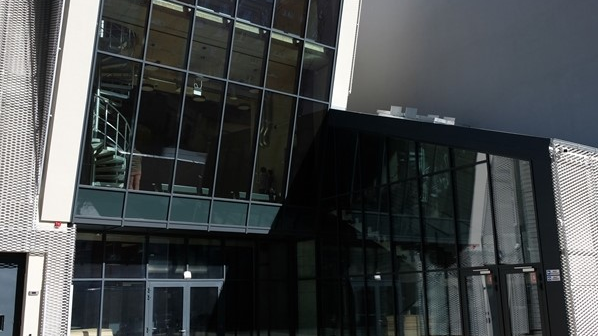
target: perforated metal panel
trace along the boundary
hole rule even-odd
[[[68,327],[69,303],[75,234],[75,228],[63,228],[59,230],[42,230],[37,220],[38,187],[47,131],[47,123],[52,80],[58,42],[62,5],[61,1],[30,0],[26,1],[0,1],[0,252],[15,252],[44,255],[45,259],[42,298],[40,335],[66,335]]]
[[[571,335],[586,336],[598,335],[598,307],[595,302],[598,297],[598,232],[598,149],[591,148],[558,140],[553,140],[551,148],[552,160],[552,167],[557,217],[559,228],[559,239],[561,251],[562,277],[565,290],[569,328]]]

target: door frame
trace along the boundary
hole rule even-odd
[[[185,331],[185,336],[188,331],[190,326],[191,288],[217,288],[218,298],[220,296],[224,282],[224,280],[204,279],[200,280],[152,280],[147,282],[146,294],[145,317],[145,321],[144,336],[151,336],[153,331],[153,320],[154,288],[181,288],[183,292],[183,302],[181,302],[182,306],[183,319],[182,324]],[[217,310],[220,314],[220,309]]]

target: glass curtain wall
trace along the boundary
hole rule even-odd
[[[165,223],[210,224],[237,227],[251,226],[266,228],[273,226],[276,209],[287,195],[288,183],[303,183],[305,179],[296,173],[309,151],[323,120],[320,115],[328,109],[340,0],[278,0],[198,1],[154,0],[150,1],[104,0],[98,25],[97,48],[89,106],[87,131],[82,156],[79,194],[76,217],[148,220]],[[250,203],[256,203],[255,211],[250,211]]]

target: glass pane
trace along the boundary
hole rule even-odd
[[[318,42],[333,46],[335,45],[338,20],[340,3],[340,0],[310,0],[310,4],[308,16],[308,24],[306,38],[314,40]]]
[[[237,22],[235,25],[235,29],[233,47],[229,77],[232,80],[253,85],[261,86],[263,82],[264,64],[268,41],[268,31],[264,30],[260,28],[243,23]]]
[[[188,79],[185,100],[185,105],[178,152],[177,153],[177,164],[175,182],[173,193],[208,196],[212,194],[212,190],[218,145],[218,137],[220,129],[223,100],[223,94],[224,86],[222,82],[207,79],[203,77],[198,77],[190,75]]]
[[[416,175],[416,169],[415,160],[416,162],[415,146],[415,142],[399,139],[388,139],[388,162],[390,182],[394,182],[403,180],[417,176]]]
[[[150,237],[148,247],[148,277],[153,278],[183,279],[183,273],[186,269],[186,263],[184,239],[180,238],[156,237]]]
[[[408,273],[399,275],[395,284],[398,308],[397,313],[398,320],[396,324],[399,330],[399,335],[404,335],[421,336],[425,335],[424,311],[423,284],[422,273]]]
[[[450,173],[442,173],[423,178],[422,181],[422,191],[421,200],[424,213],[423,214],[425,229],[425,245],[424,249],[425,253],[427,269],[449,268],[456,267],[457,258],[456,251],[456,235],[455,230],[453,201],[450,177]]]
[[[182,73],[155,67],[146,68],[143,84],[140,108],[135,134],[134,158],[137,162],[140,183],[136,186],[130,185],[132,189],[168,192],[172,177],[173,162],[178,136],[180,112],[182,94],[180,88],[183,78]],[[141,169],[143,165],[152,169]]]
[[[170,216],[170,221],[175,221],[195,223],[207,223],[208,221],[210,202],[206,200],[174,197],[172,200]]]
[[[266,84],[267,88],[290,93],[296,93],[297,89],[299,59],[299,55],[301,50],[302,44],[300,40],[282,34],[274,33],[273,32],[271,42]]]
[[[216,335],[217,330],[218,314],[217,303],[219,298],[218,287],[191,287],[190,292],[190,309],[189,313],[190,319],[189,333],[183,335]]]
[[[163,335],[181,336],[185,335],[183,321],[183,287],[153,287],[152,313],[151,317],[152,321],[151,325],[152,329],[152,335],[160,336]]]
[[[83,149],[81,172],[81,183],[97,186],[119,188],[124,188],[127,165],[127,155],[132,149],[132,124],[137,107],[137,100],[139,85],[140,65],[134,62],[122,60],[115,57],[97,54],[97,61],[93,87],[94,93],[89,110],[89,120],[86,144]]]
[[[364,213],[365,235],[365,249],[367,270],[367,274],[371,274],[388,273],[392,272],[392,262],[390,250],[390,227],[388,197],[388,188],[372,188],[364,190]]]
[[[427,291],[426,295],[427,299],[428,319],[428,329],[430,335],[462,335],[461,328],[459,289],[457,271],[450,271],[448,272],[431,272],[427,273]]]
[[[104,291],[102,321],[102,336],[117,335],[143,335],[144,331],[144,319],[145,309],[144,305],[145,299],[145,283],[141,282],[110,282],[105,283]]]
[[[103,259],[102,261],[103,250],[102,235],[94,233],[83,233],[79,232],[76,237],[75,250],[74,277],[77,278],[98,278],[102,277],[102,267]]]
[[[508,299],[508,308],[510,323],[511,335],[542,335],[541,313],[540,311],[537,272],[529,272],[531,273],[506,274],[506,284]]]
[[[252,200],[268,202],[281,202],[285,193],[287,162],[289,156],[290,140],[290,135],[296,100],[294,98],[278,94],[267,92],[265,96],[264,106],[262,110],[261,125],[259,132],[258,151],[257,155],[256,172],[253,187]]]
[[[197,6],[213,10],[213,11],[230,15],[233,15],[235,8],[236,0],[197,0]]]
[[[77,215],[89,217],[121,217],[122,213],[124,197],[124,193],[120,192],[114,192],[101,190],[81,189],[78,190],[75,214]]]
[[[303,36],[305,27],[307,3],[307,0],[278,0],[276,3],[273,28],[299,36]]]
[[[330,89],[332,66],[334,58],[334,51],[312,43],[305,43],[303,64],[300,95],[328,102]]]
[[[364,336],[368,335],[368,324],[376,323],[375,317],[369,318],[367,308],[367,289],[365,286],[365,282],[362,277],[353,277],[350,282],[351,286],[348,295],[346,293],[346,301],[345,305],[354,307],[353,312],[349,311],[345,319],[348,319],[350,324],[353,320],[355,324],[350,327],[354,330],[354,335],[359,336]]]
[[[238,8],[237,17],[251,22],[259,25],[264,26],[270,27],[271,25],[272,8],[274,1],[272,0],[239,0]]]
[[[367,293],[366,308],[368,313],[367,326],[368,324],[369,335],[394,335],[395,327],[394,301],[393,294],[394,294],[391,275],[376,275],[372,280],[367,282]]]
[[[360,146],[361,178],[362,188],[376,187],[387,183],[387,175],[385,158],[385,145],[383,137],[371,134],[364,134],[362,133],[359,140]]]
[[[341,256],[345,256],[341,260],[342,264],[340,268],[350,275],[363,275],[365,271],[363,244],[363,223],[361,198],[357,197],[344,196],[339,199],[339,208],[341,216],[340,227]]]
[[[225,310],[224,326],[227,336],[231,335],[247,336],[256,335],[254,323],[254,315],[247,312],[253,312],[255,306],[254,285],[251,281],[230,281],[228,277],[221,294],[224,299],[226,309]]]
[[[358,149],[357,133],[353,131],[342,129],[334,129],[335,139],[334,149],[331,153],[334,153],[335,159],[336,161],[334,174],[338,180],[338,194],[343,194],[349,192],[354,192],[361,189],[360,176],[360,169],[359,158],[356,152]]]
[[[257,308],[255,312],[260,335],[291,335],[290,330],[295,327],[291,322],[290,317],[291,313],[290,308],[295,315],[296,310],[290,306],[289,297],[288,293],[292,284],[285,281],[262,281],[257,284],[257,294],[259,299],[257,302]]]
[[[140,2],[125,0],[106,0],[104,3],[102,18],[100,22],[98,48],[100,50],[137,58],[141,58],[144,50],[144,43],[146,22],[148,9],[144,2]]]
[[[118,235],[109,234],[106,236],[105,257],[105,277],[110,278],[136,278],[145,277],[144,256],[144,236]]]
[[[280,207],[272,206],[265,206],[253,204],[251,207],[250,215],[248,223],[248,226],[267,228],[273,228],[277,222],[281,221]]]
[[[492,217],[487,165],[485,164],[480,164],[474,167],[458,170],[455,173],[455,183],[457,212],[458,238],[458,244],[460,259],[460,263],[462,267],[473,266],[492,265],[496,263],[494,248],[493,222]]]
[[[173,3],[165,0],[153,0],[153,4],[150,31],[148,39],[148,46],[146,54],[146,60],[154,63],[167,65],[180,68],[186,68],[188,40],[193,10],[191,8]]]
[[[189,242],[189,250],[188,257],[189,271],[191,271],[193,279],[223,279],[225,267],[224,260],[223,251],[219,240],[191,239]]]
[[[496,156],[492,156],[490,160],[493,189],[493,195],[500,263],[505,264],[515,264],[540,261],[537,226],[535,211],[533,185],[530,162]]]
[[[407,272],[422,269],[421,246],[421,228],[419,215],[418,190],[416,180],[412,180],[401,183],[391,185],[390,190],[390,204],[392,216],[393,233],[392,242],[394,246],[395,260],[395,268],[400,272]]]
[[[101,286],[101,282],[81,282],[75,281],[73,284],[73,295],[71,309],[71,334],[76,334],[75,331],[80,335],[84,335],[86,331],[91,335],[97,335],[97,330],[99,326],[99,321]]]
[[[213,224],[231,225],[238,226],[245,226],[247,217],[247,204],[224,202],[214,202],[213,206],[211,220],[209,221]]]
[[[420,143],[419,160],[419,166],[420,174],[425,175],[448,169],[450,168],[450,164],[449,153],[448,147],[440,146],[430,144]]]
[[[306,241],[301,241],[297,242],[296,250],[297,268],[297,277],[301,279],[312,278],[316,278],[316,251],[315,240],[308,240]]]
[[[245,242],[226,240],[225,243],[225,265],[227,265],[227,281],[232,278],[233,280],[240,279],[248,280],[254,278],[253,271],[254,273],[254,250],[253,243],[249,242]]]
[[[467,150],[459,149],[453,149],[453,151],[455,166],[471,165],[477,162],[486,161],[486,154],[484,153],[475,152]]]
[[[228,90],[226,108],[222,133],[215,196],[229,198],[248,199],[252,175],[255,144],[258,131],[258,121],[261,99],[261,91],[237,85],[230,85]]]
[[[297,296],[298,300],[297,304],[298,308],[297,327],[297,335],[313,336],[317,336],[317,317],[318,317],[316,284],[316,280],[304,280],[302,281],[298,281],[297,288]]]
[[[289,248],[287,244],[282,242],[265,242],[259,244],[257,250],[257,277],[260,279],[287,279],[289,276]]]
[[[342,335],[340,328],[343,315],[341,311],[342,299],[341,295],[346,286],[341,286],[339,282],[331,281],[318,281],[320,291],[318,292],[319,305],[318,316],[320,319],[320,324],[319,335],[328,336]],[[344,309],[345,314],[347,314],[347,309]],[[349,335],[350,333],[344,334]]]
[[[465,280],[467,304],[468,335],[483,336],[489,336],[500,335],[500,319],[498,307],[499,293],[492,274],[476,275],[466,276]]]
[[[316,200],[317,181],[314,177],[319,176],[320,166],[317,161],[316,150],[319,144],[318,140],[325,115],[328,109],[327,105],[305,100],[300,100],[297,114],[294,139],[292,143],[292,162],[288,189],[289,189],[288,197],[293,204],[313,204]]]
[[[232,20],[213,14],[200,11],[196,11],[193,41],[189,70],[195,72],[220,77],[226,77],[226,67],[229,54],[229,50],[232,28]]]
[[[129,193],[127,200],[127,203],[125,215],[126,218],[133,218],[155,220],[165,221],[167,217],[168,205],[169,199],[168,197],[152,195],[138,194]]]

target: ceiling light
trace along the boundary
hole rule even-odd
[[[305,46],[308,49],[322,53],[324,53],[324,47],[314,44],[310,43],[306,43]]]
[[[204,19],[218,23],[223,23],[223,19],[220,17],[216,15],[207,13],[202,11],[196,11],[196,16],[200,18]]]
[[[168,2],[169,1],[159,0],[154,0],[153,3],[153,4],[176,11],[183,12],[183,6]]]
[[[238,28],[242,30],[256,34],[259,34],[259,30],[258,28],[244,23],[238,22],[236,24],[236,28]]]
[[[153,86],[149,84],[143,84],[141,88],[143,90],[141,91],[148,92],[153,92],[154,90],[154,86]]]
[[[276,33],[272,33],[272,38],[279,41],[284,42],[291,44],[294,44],[294,39],[292,38],[291,37]]]
[[[242,104],[238,105],[237,109],[242,111],[246,111],[250,109],[250,106],[247,104]]]
[[[206,101],[206,97],[204,96],[195,96],[193,99],[193,101],[198,102],[204,102]]]

